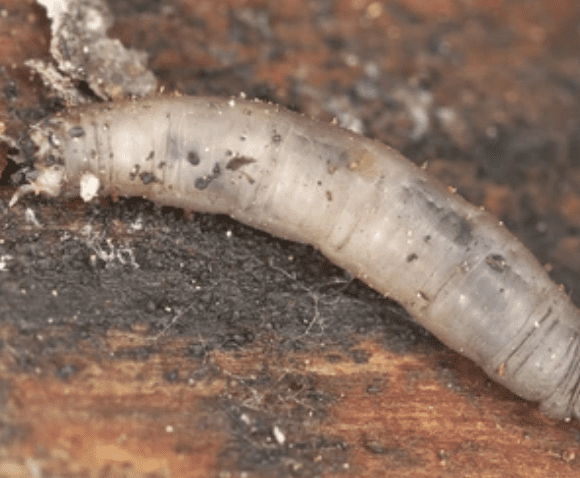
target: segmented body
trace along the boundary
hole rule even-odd
[[[91,183],[98,194],[146,197],[159,203],[197,211],[227,214],[244,223],[284,238],[311,244],[331,260],[382,293],[398,301],[420,323],[450,347],[475,361],[494,379],[524,398],[540,402],[546,414],[556,417],[580,416],[578,381],[580,372],[580,315],[565,293],[553,283],[535,257],[492,216],[452,193],[389,146],[330,125],[320,123],[270,104],[246,100],[199,97],[160,98],[74,108],[37,126],[31,136],[39,147],[38,171],[42,171],[33,188],[48,194],[79,195],[80,184]],[[80,191],[89,200],[94,192]]]

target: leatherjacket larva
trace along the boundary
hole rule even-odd
[[[31,128],[30,136],[38,147],[35,180],[19,189],[15,197],[30,191],[52,195],[80,195],[86,200],[98,195],[142,196],[161,204],[202,212],[221,213],[276,236],[313,245],[329,259],[380,292],[400,302],[415,319],[448,346],[478,363],[490,377],[525,399],[539,402],[546,415],[559,418],[580,417],[580,316],[564,290],[553,283],[539,262],[495,217],[463,200],[387,145],[289,111],[273,104],[247,100],[206,97],[160,97],[151,99],[75,107],[54,116]]]

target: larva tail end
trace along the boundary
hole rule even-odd
[[[540,411],[545,415],[551,418],[562,420],[569,421],[573,418],[580,420],[580,377],[576,376],[576,379],[567,381],[566,388],[558,389],[549,397],[540,403]]]
[[[551,398],[540,403],[540,411],[546,416],[558,420],[563,420],[568,421],[572,418],[573,412],[572,408],[569,403],[565,403],[565,400]]]

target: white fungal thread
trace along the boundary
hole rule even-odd
[[[329,259],[384,294],[398,301],[420,323],[447,345],[475,361],[494,379],[525,399],[540,402],[543,412],[556,418],[580,417],[580,315],[564,291],[554,284],[534,256],[490,214],[456,196],[389,146],[330,125],[322,124],[274,105],[238,98],[234,100],[206,97],[162,97],[131,102],[76,107],[46,120],[32,129],[30,135],[38,147],[37,178],[17,193],[12,203],[23,193],[33,192],[56,196],[80,195],[83,177],[91,178],[90,187],[84,186],[87,200],[96,194],[146,197],[159,203],[196,211],[227,214],[239,221],[280,237],[314,245]]]

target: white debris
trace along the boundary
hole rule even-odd
[[[119,40],[107,38],[107,31],[113,23],[113,17],[105,0],[37,0],[46,10],[49,18],[52,22],[50,52],[63,75],[73,80],[86,81],[94,93],[103,99],[125,96],[144,96],[155,92],[157,83],[153,73],[147,69],[147,56],[144,52],[125,48]],[[60,74],[53,68],[36,60],[28,63],[30,67],[39,72],[48,85],[59,91],[67,88],[66,81],[54,78],[55,74]],[[65,92],[62,96],[66,98],[73,96]]]
[[[89,238],[87,244],[94,252],[95,259],[97,258],[106,263],[107,267],[111,266],[113,263],[118,262],[123,265],[131,265],[134,269],[138,269],[139,265],[136,260],[133,249],[126,246],[115,246],[112,240],[108,238],[105,241],[107,245],[107,250],[101,246],[100,241],[96,238]]]
[[[135,221],[129,223],[129,227],[132,232],[138,232],[143,230],[144,228],[144,222],[143,218],[140,214],[135,220]]]
[[[42,226],[36,217],[35,211],[28,207],[25,210],[25,222],[29,224],[31,224],[37,227]]]
[[[276,441],[279,445],[283,445],[284,444],[286,440],[286,436],[285,435],[280,428],[276,425],[273,428],[273,434]]]
[[[8,262],[13,259],[13,256],[11,255],[6,254],[4,255],[0,255],[0,271],[7,271],[8,269]]]
[[[99,178],[90,172],[86,172],[81,176],[80,183],[80,196],[84,202],[90,202],[95,196],[96,198],[100,185]]]
[[[410,136],[412,140],[419,141],[429,132],[430,126],[430,115],[434,100],[433,94],[429,91],[418,88],[399,88],[394,92],[393,97],[403,103],[407,109],[415,124]]]

